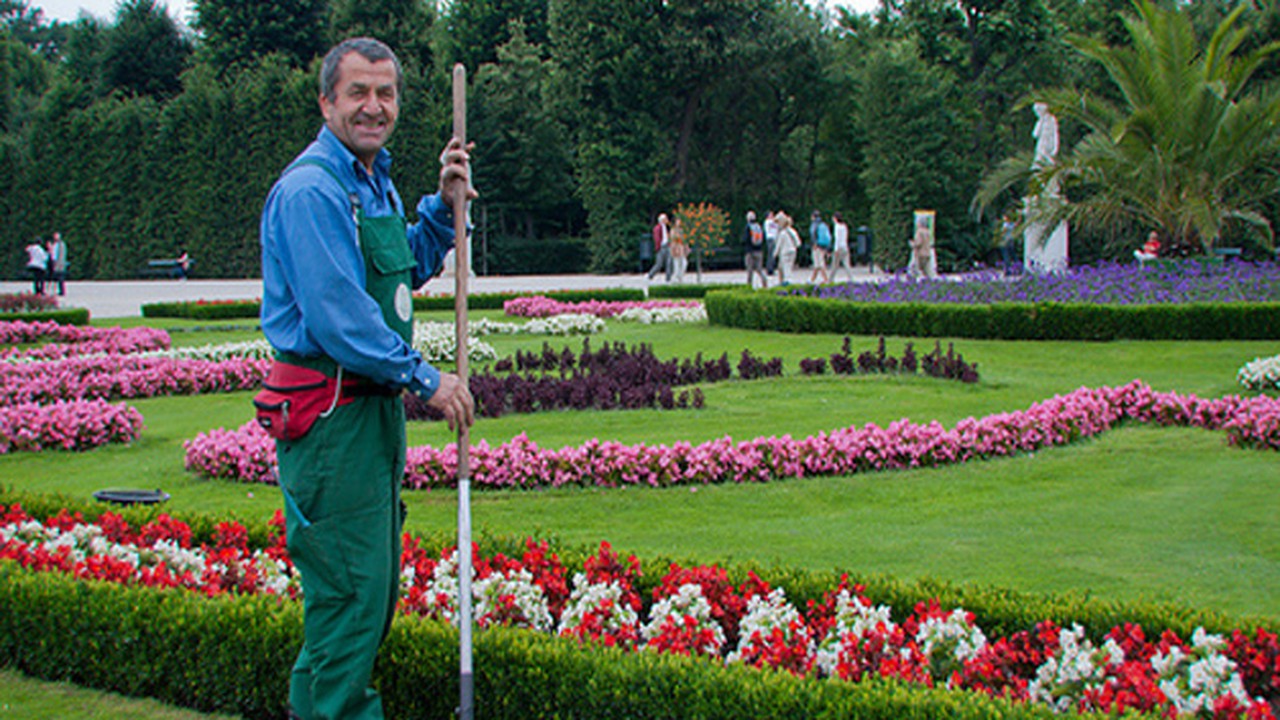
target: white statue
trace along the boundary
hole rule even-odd
[[[1032,106],[1038,119],[1032,134],[1037,139],[1033,168],[1043,167],[1053,163],[1059,149],[1058,124],[1055,116],[1049,112],[1047,103],[1037,102]]]
[[[1024,232],[1024,265],[1026,269],[1035,272],[1059,272],[1065,270],[1068,264],[1068,225],[1064,221],[1052,228],[1043,220],[1038,217],[1042,212],[1041,207],[1049,203],[1062,202],[1058,177],[1053,177],[1043,190],[1040,196],[1024,198],[1024,211],[1029,221]],[[1035,156],[1031,166],[1034,171],[1054,164],[1059,148],[1058,125],[1056,118],[1049,110],[1047,103],[1038,102],[1032,107],[1038,119],[1032,133],[1036,140]]]

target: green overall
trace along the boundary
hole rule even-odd
[[[405,460],[405,420],[403,404],[398,396],[357,397],[317,420],[307,435],[295,441],[277,441],[280,485],[284,496],[288,551],[300,573],[304,596],[304,644],[292,671],[289,700],[293,712],[305,720],[383,718],[382,701],[369,684],[375,657],[390,625],[398,598],[403,510],[399,495]],[[353,196],[360,245],[366,268],[366,291],[379,305],[388,326],[409,342],[412,335],[411,308],[404,310],[414,261],[406,237],[404,217],[395,215],[366,219]],[[290,358],[286,359],[336,375],[337,367],[330,358]]]

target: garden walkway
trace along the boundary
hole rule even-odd
[[[261,280],[194,280],[67,281],[66,296],[59,299],[62,307],[88,307],[93,318],[105,318],[141,316],[141,305],[155,302],[174,301],[254,299],[262,297]],[[622,287],[635,288],[664,284],[660,279],[650,283],[644,274],[597,275],[582,274],[578,275],[528,275],[475,277],[471,282],[470,293],[489,293],[511,291],[542,291]],[[703,283],[742,283],[745,279],[745,270],[703,272]],[[453,277],[440,277],[429,282],[424,289],[431,294],[452,294],[454,287]],[[0,285],[0,293],[31,292],[30,281],[2,281]],[[857,280],[881,278],[883,274],[869,274],[866,267],[859,267],[854,270]],[[686,283],[696,283],[696,275],[691,272],[686,276]]]

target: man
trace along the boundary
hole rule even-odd
[[[776,244],[779,231],[778,215],[782,213],[770,210],[766,212],[766,217],[763,225],[766,239],[766,272],[770,277],[774,274],[777,264],[777,255]]]
[[[832,255],[829,270],[831,282],[836,282],[839,272],[843,267],[850,282],[854,281],[851,263],[851,254],[849,242],[849,229],[839,212],[833,212],[832,217]]]
[[[27,255],[27,262],[26,267],[32,278],[33,294],[43,296],[48,266],[48,254],[44,242],[38,237],[25,248]]]
[[[440,193],[422,198],[417,207],[418,223],[406,226],[403,206],[389,175],[390,157],[384,148],[397,123],[402,83],[400,64],[391,49],[375,39],[347,39],[329,52],[321,67],[319,106],[325,122],[315,141],[286,169],[271,191],[261,218],[263,277],[262,327],[277,353],[276,365],[335,378],[333,400],[299,439],[277,439],[279,479],[286,511],[288,549],[301,574],[304,596],[304,644],[292,672],[289,696],[290,718],[383,718],[381,700],[368,684],[377,650],[390,624],[398,596],[403,508],[398,497],[405,461],[405,429],[401,390],[409,390],[443,413],[451,429],[474,422],[473,399],[459,377],[434,369],[411,347],[412,303],[410,291],[431,277],[454,242],[452,212],[444,199],[469,180],[468,152],[455,138],[441,156]]]
[[[659,270],[664,271],[666,281],[670,283],[674,266],[671,261],[669,235],[669,219],[665,213],[660,213],[652,232],[653,241],[655,249],[655,261],[648,274],[648,279],[652,280]]]
[[[60,232],[55,231],[49,244],[48,253],[48,269],[50,285],[56,283],[58,296],[65,296],[65,284],[67,268],[67,252],[66,245],[61,236]]]
[[[767,288],[767,279],[763,267],[765,245],[763,228],[756,220],[755,211],[748,211],[746,215],[746,224],[744,228],[743,242],[744,248],[744,263],[747,273],[747,286],[754,287],[753,276],[759,274],[762,288]]]

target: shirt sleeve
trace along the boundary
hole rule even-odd
[[[439,272],[445,256],[455,245],[454,219],[452,210],[440,195],[436,193],[422,197],[417,206],[418,222],[408,227],[408,238],[416,263],[412,276],[413,288],[418,289]]]
[[[275,258],[270,273],[264,264],[264,283],[279,282],[284,289],[264,287],[264,295],[282,291],[282,303],[295,305],[300,318],[301,332],[314,347],[348,370],[384,385],[408,388],[426,399],[439,387],[439,372],[423,360],[422,356],[384,323],[380,307],[365,290],[365,265],[356,240],[355,223],[346,193],[325,190],[330,180],[320,168],[298,168],[291,173],[294,181],[278,187],[269,200],[262,225],[268,243],[264,251]]]

